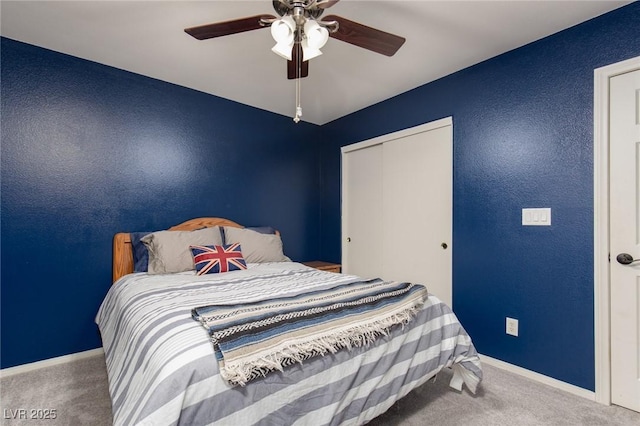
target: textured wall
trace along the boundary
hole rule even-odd
[[[118,231],[159,230],[197,216],[225,216],[244,225],[272,225],[282,231],[286,255],[300,261],[319,257],[319,168],[316,138],[318,127],[307,123],[294,124],[291,119],[184,88],[3,38],[1,48],[1,121],[2,129],[1,280],[2,368],[95,348],[102,345],[93,318],[111,282],[111,238]]]
[[[308,124],[293,125],[290,119],[158,81],[2,38],[1,279],[2,368],[98,347],[101,341],[92,319],[110,283],[111,239],[114,232],[161,229],[188,218],[207,215],[225,216],[247,225],[272,225],[282,229],[286,252],[297,261],[316,258],[340,261],[340,146],[449,116],[454,117],[454,308],[482,353],[591,390],[594,386],[593,335],[593,69],[640,54],[640,3],[635,3],[604,16],[454,74],[318,128]],[[548,228],[521,228],[520,209],[524,207],[552,207],[554,225]],[[519,318],[521,337],[515,339],[504,335],[504,316]],[[318,183],[318,147],[323,175]]]
[[[340,146],[367,139],[448,116],[453,116],[454,148],[453,287],[454,309],[482,353],[590,390],[594,389],[593,173],[593,74],[595,68],[640,55],[640,3],[636,3],[461,71],[325,125],[320,129],[326,142],[322,149],[323,186],[322,191],[323,258],[340,261]],[[553,225],[549,227],[521,227],[521,209],[527,207],[551,207]],[[520,319],[520,337],[514,338],[505,334],[505,316]]]

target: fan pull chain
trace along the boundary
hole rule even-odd
[[[301,73],[302,53],[300,50],[300,45],[296,44],[295,48],[297,49],[296,62],[297,71],[296,80],[296,93],[295,97],[296,97],[295,101],[296,105],[295,115],[293,119],[294,122],[297,123],[299,122],[302,115],[301,98]]]
[[[296,82],[296,108],[295,115],[293,119],[294,122],[297,123],[300,121],[300,117],[302,116],[301,99],[300,93],[301,87],[301,79],[297,77]]]

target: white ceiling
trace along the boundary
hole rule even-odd
[[[250,1],[2,1],[0,5],[2,36],[148,76],[288,116],[294,114],[295,82],[286,78],[286,61],[270,51],[273,41],[268,30],[262,29],[203,41],[199,41],[184,33],[184,28],[260,14],[275,14],[270,0]],[[620,7],[629,1],[373,1],[342,0],[325,13],[338,15],[378,29],[403,36],[408,39],[395,56],[388,57],[333,39],[323,48],[323,55],[310,61],[309,77],[301,80],[303,120],[317,124],[325,123],[487,59]]]

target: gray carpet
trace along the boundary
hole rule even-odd
[[[447,386],[452,373],[448,370],[441,373],[433,380],[413,391],[370,424],[376,426],[400,425],[404,426],[441,425],[586,425],[640,425],[640,414],[617,406],[605,406],[505,371],[494,367],[484,365],[484,379],[476,396],[466,391],[456,392]],[[103,356],[97,356],[62,365],[59,365],[0,379],[0,402],[2,425],[12,426],[23,425],[87,425],[98,426],[111,424],[111,409]],[[28,416],[32,409],[56,409],[56,418],[51,420],[11,419],[18,409],[25,409]]]
[[[0,388],[2,425],[12,426],[25,425],[92,425],[99,426],[112,424],[111,407],[104,356],[100,355],[68,363],[44,368],[0,379]],[[29,419],[32,410],[56,410],[56,419]],[[26,410],[27,419],[14,419],[11,417],[20,417],[20,409]]]

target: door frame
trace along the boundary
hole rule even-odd
[[[451,148],[453,151],[453,116],[447,117],[412,127],[351,144],[341,147],[341,255],[343,263],[348,252],[345,229],[345,218],[348,214],[348,203],[345,208],[346,185],[344,177],[345,169],[345,165],[343,159],[346,153],[373,146],[401,139],[408,136],[429,131],[448,126],[451,126]],[[453,172],[453,152],[452,155],[452,163],[451,167]],[[451,179],[454,179],[452,174]]]
[[[595,397],[596,401],[607,405],[611,405],[610,308],[610,268],[609,255],[610,251],[609,216],[609,79],[615,76],[640,69],[640,56],[593,70],[594,72],[594,226],[594,322],[595,364]]]

